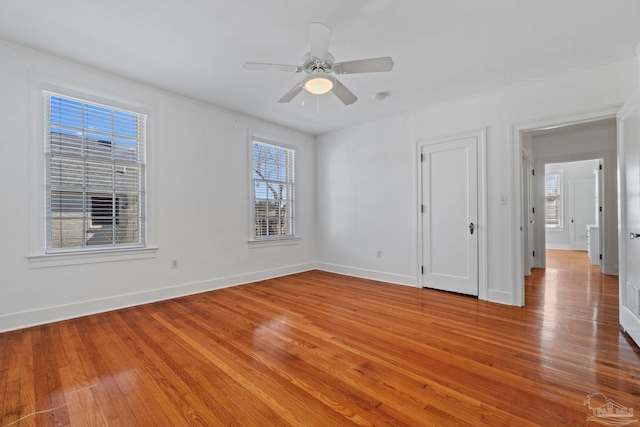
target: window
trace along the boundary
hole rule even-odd
[[[46,253],[95,249],[103,249],[145,246],[145,135],[146,119],[145,115],[44,91],[45,102],[46,210]]]
[[[252,144],[253,214],[253,236],[255,240],[279,238],[289,238],[295,236],[295,193],[294,164],[295,150],[260,141],[254,140]]]
[[[563,228],[562,199],[562,176],[560,172],[547,172],[545,175],[545,223],[547,228]]]

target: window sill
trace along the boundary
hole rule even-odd
[[[154,247],[149,247],[145,248],[118,249],[110,250],[104,250],[77,252],[58,253],[41,255],[28,256],[29,264],[31,269],[65,266],[88,264],[145,259],[155,258],[158,248]]]
[[[249,240],[248,243],[249,248],[268,247],[272,246],[295,245],[299,244],[301,238],[297,236],[287,237],[264,239],[254,240]]]

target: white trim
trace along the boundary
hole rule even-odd
[[[418,287],[418,281],[415,276],[403,275],[374,270],[329,263],[318,262],[316,265],[318,270],[354,277],[384,282],[398,285],[402,285],[414,287]]]
[[[28,256],[29,264],[31,269],[87,264],[144,259],[155,258],[158,248],[148,247],[144,248],[119,249],[101,250],[48,253],[50,254]]]
[[[40,92],[46,91],[58,95],[73,98],[77,100],[100,104],[112,108],[145,115],[148,116],[153,112],[151,106],[113,95],[109,93],[105,93],[91,88],[87,88],[66,82],[55,81],[52,79],[37,75],[33,75],[34,81],[39,87],[36,89]]]
[[[422,194],[422,181],[421,152],[423,147],[452,140],[473,137],[477,138],[478,160],[478,216],[477,220],[478,244],[478,299],[493,301],[489,298],[488,287],[488,244],[487,221],[487,173],[486,126],[477,130],[418,139],[416,143],[416,157],[417,203],[416,216],[418,236],[417,243],[416,287],[423,287],[421,269],[423,257],[423,231],[421,214]]]
[[[602,218],[602,223],[599,227],[602,259],[601,264],[601,270],[604,274],[613,275],[617,275],[619,272],[618,262],[620,258],[620,253],[618,253],[618,259],[609,254],[608,247],[604,238],[604,234],[619,233],[617,228],[610,230],[606,223],[615,217],[612,212],[612,208],[610,204],[604,203],[613,196],[606,189],[615,173],[610,172],[616,170],[616,154],[614,150],[570,154],[541,158],[536,159],[536,168],[540,170],[545,170],[547,164],[568,163],[580,161],[597,160],[601,160],[605,173],[602,178],[603,192],[603,199],[601,202],[603,207]],[[535,250],[542,254],[546,248],[546,232],[552,232],[555,230],[538,227],[538,232],[537,245]],[[538,268],[546,268],[546,261],[545,257],[539,257],[537,264]],[[543,203],[545,197],[541,196],[535,203]],[[621,197],[618,193],[617,198]]]
[[[626,289],[629,284],[627,276],[628,269],[627,260],[628,255],[627,240],[629,235],[628,222],[626,168],[626,162],[622,156],[627,154],[625,144],[629,143],[628,138],[625,142],[625,129],[624,122],[627,118],[635,109],[639,108],[640,102],[640,89],[636,89],[632,96],[627,100],[617,114],[616,121],[618,129],[617,142],[618,190],[618,222],[619,238],[618,242],[619,258],[619,322],[624,331],[630,336],[637,345],[640,345],[640,318],[628,308],[626,302],[627,294]],[[640,43],[637,50],[640,54]]]
[[[30,169],[28,185],[30,189],[28,215],[29,224],[28,257],[31,268],[104,262],[96,253],[101,252],[105,253],[110,251],[102,251],[86,250],[88,255],[86,261],[81,260],[85,252],[81,250],[73,257],[66,252],[45,254],[46,242],[45,212],[46,208],[45,145],[45,110],[43,92],[47,91],[114,107],[146,115],[146,129],[144,186],[146,195],[145,206],[146,243],[143,248],[115,248],[115,251],[124,250],[134,255],[122,259],[135,259],[146,258],[157,250],[156,203],[156,162],[155,137],[156,115],[154,106],[138,102],[115,95],[52,78],[36,72],[31,72],[29,76],[29,147]],[[71,262],[74,258],[78,262]],[[146,248],[150,251],[141,250]]]
[[[280,237],[274,237],[262,239],[256,239],[248,241],[249,248],[269,247],[276,246],[292,245],[296,245],[300,243],[300,236],[282,236]]]
[[[512,296],[510,292],[504,291],[493,290],[489,290],[487,300],[492,302],[497,303],[508,305],[512,305]]]
[[[543,117],[526,122],[509,124],[512,142],[509,146],[511,162],[510,173],[510,191],[512,200],[521,200],[522,172],[522,166],[521,151],[523,147],[522,142],[522,133],[528,131],[558,127],[590,122],[615,117],[620,105],[603,107],[603,109],[578,112],[571,114],[560,114],[549,117]],[[522,264],[522,237],[519,231],[522,215],[520,203],[513,203],[511,210],[511,218],[510,222],[511,238],[510,246],[512,271],[511,282],[512,305],[524,306],[524,268]]]
[[[298,144],[292,142],[287,138],[270,135],[259,131],[255,131],[251,129],[248,129],[248,140],[250,148],[251,144],[254,140],[255,141],[280,147],[292,150],[298,150]],[[252,163],[252,156],[250,160]]]
[[[565,208],[566,201],[564,173],[564,168],[560,167],[552,168],[547,169],[546,164],[543,170],[545,181],[544,196],[545,200],[542,217],[544,220],[544,226],[547,231],[565,231]],[[557,175],[557,184],[560,201],[560,207],[558,215],[559,217],[559,225],[547,225],[546,220],[546,175]]]
[[[550,244],[546,244],[545,249],[562,250],[571,250],[571,249],[570,245],[566,244],[558,244],[548,243]]]
[[[623,331],[627,333],[633,340],[636,344],[636,345],[640,346],[640,322],[638,321],[638,317],[631,312],[628,307],[622,303],[620,303],[619,321],[622,326]]]
[[[273,269],[217,278],[201,281],[181,284],[164,288],[119,295],[38,309],[4,315],[0,315],[0,333],[53,322],[150,303],[235,286],[308,271],[316,268],[315,263],[311,262]]]
[[[298,227],[298,193],[299,185],[298,180],[299,176],[297,155],[298,151],[298,145],[289,141],[285,138],[270,136],[266,134],[247,129],[247,151],[248,149],[247,162],[248,167],[246,175],[247,185],[249,191],[248,204],[248,244],[249,248],[263,247],[298,244],[301,237],[296,234]],[[294,197],[293,201],[294,211],[294,233],[291,235],[275,236],[271,236],[267,238],[255,238],[255,193],[253,177],[253,145],[254,141],[261,143],[283,148],[294,152]]]
[[[522,171],[523,183],[523,192],[521,201],[523,216],[520,228],[523,238],[525,250],[523,254],[523,268],[526,276],[530,276],[535,262],[533,253],[534,241],[532,228],[534,228],[532,219],[536,217],[532,209],[535,205],[531,202],[535,197],[535,189],[533,182],[532,172],[534,171],[532,155],[522,148],[522,161],[523,167]]]

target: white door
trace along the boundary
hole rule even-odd
[[[570,225],[569,223],[570,247],[573,250],[577,250],[586,251],[588,242],[587,235],[587,225],[596,223],[595,210],[595,187],[595,179],[577,179],[569,182],[569,213]]]
[[[636,344],[640,344],[640,92],[636,92],[632,98],[625,104],[618,114],[618,149],[620,173],[620,190],[621,198],[620,209],[620,276],[620,324],[634,340]]]
[[[478,232],[477,228],[478,208],[478,168],[477,164],[478,142],[477,137],[465,137],[422,147],[421,153],[422,179],[423,280],[422,285],[426,287],[478,296]]]
[[[522,162],[522,187],[521,191],[522,199],[522,224],[521,228],[523,241],[523,270],[525,276],[530,276],[535,263],[534,256],[535,251],[534,232],[535,221],[534,218],[534,183],[533,174],[534,168],[532,159],[528,154],[523,151]]]

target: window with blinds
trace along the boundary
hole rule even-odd
[[[141,114],[44,91],[45,105],[46,203],[46,237],[47,252],[128,247],[141,247],[145,245],[145,138],[146,116]]]
[[[562,185],[561,174],[557,172],[545,174],[545,223],[547,228],[560,228],[563,226],[562,221],[562,206],[561,191]]]
[[[259,141],[252,141],[252,152],[253,166],[252,175],[254,186],[253,198],[254,226],[253,235],[256,240],[274,238],[291,237],[295,235],[295,191],[294,164],[295,150]]]

